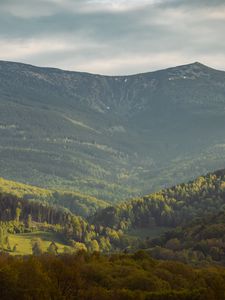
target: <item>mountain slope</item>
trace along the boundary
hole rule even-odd
[[[6,178],[45,187],[77,190],[106,200],[113,201],[141,193],[145,193],[189,179],[208,171],[219,168],[224,164],[225,152],[225,134],[223,129],[225,124],[225,72],[214,70],[198,63],[182,66],[160,71],[130,76],[104,76],[84,73],[70,72],[48,68],[40,68],[28,65],[1,61],[0,66],[0,175]]]

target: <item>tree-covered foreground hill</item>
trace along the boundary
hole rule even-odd
[[[138,252],[131,255],[121,254],[105,256],[95,253],[91,255],[81,252],[75,255],[63,255],[59,256],[49,255],[45,255],[33,257],[17,257],[13,258],[5,255],[0,255],[0,298],[3,300],[31,299],[46,300],[70,300],[74,299],[85,300],[110,300],[114,299],[119,300],[221,300],[225,299],[225,273],[224,268],[214,267],[198,269],[176,262],[162,261],[158,261],[151,259],[145,252]]]
[[[58,188],[75,191],[113,202],[158,190],[193,178],[212,170],[218,169],[224,164],[225,152],[225,136],[224,132],[225,120],[225,72],[218,71],[198,63],[175,67],[169,69],[130,76],[108,76],[66,71],[50,68],[41,68],[17,63],[0,61],[0,177],[53,189]]]

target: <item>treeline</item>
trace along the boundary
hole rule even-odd
[[[104,208],[109,205],[104,201],[88,195],[83,194],[79,192],[69,191],[64,191],[50,190],[37,187],[0,178],[0,194],[3,196],[13,196],[20,199],[25,200],[33,200],[52,205],[56,205],[67,208],[73,213],[80,216],[85,217],[93,214],[100,209]]]
[[[71,213],[65,209],[57,207],[52,206],[46,203],[43,203],[39,201],[29,201],[18,198],[14,196],[0,195],[0,221],[5,222],[14,220],[18,222],[22,221],[23,222],[27,221],[29,215],[33,216],[32,217],[33,221],[40,223],[44,223],[45,222],[49,224],[62,224],[66,223]]]
[[[225,269],[215,267],[200,269],[195,269],[191,267],[180,263],[167,261],[158,261],[151,259],[145,252],[138,252],[132,255],[121,254],[108,256],[103,256],[95,253],[91,255],[84,252],[80,252],[75,255],[63,255],[59,256],[51,255],[46,255],[26,257],[12,257],[5,255],[0,255],[0,298],[3,300],[25,299],[60,300],[66,299],[93,300],[111,300],[115,299],[120,300],[221,300],[225,299]]]
[[[91,196],[76,192],[70,191],[72,192],[66,191],[53,191],[52,194],[53,201],[49,203],[54,203],[60,206],[65,207],[75,214],[83,217],[87,217],[96,213],[98,210],[106,208],[109,204],[108,203],[104,201]]]
[[[111,228],[91,224],[86,220],[80,216],[76,216],[66,209],[61,208],[37,201],[28,201],[20,199],[14,196],[8,196],[0,195],[0,228],[4,228],[9,233],[21,233],[40,230],[52,231],[60,235],[62,240],[76,248],[85,249],[92,251],[97,251],[108,252],[114,250],[127,248],[129,242],[121,230],[117,231]]]
[[[196,218],[205,216],[209,214],[216,213],[225,208],[225,169],[217,172],[200,177],[193,181],[187,184],[181,184],[141,198],[137,198],[118,205],[108,207],[96,213],[94,217],[91,219],[93,223],[111,227],[117,230],[119,229],[126,230],[137,228],[142,228],[158,226],[175,227],[182,224],[186,224]]]

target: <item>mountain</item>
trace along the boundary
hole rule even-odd
[[[148,193],[195,177],[224,165],[225,151],[225,72],[215,70],[198,63],[191,64],[154,72],[129,76],[104,76],[92,74],[66,71],[50,68],[43,68],[17,63],[0,61],[0,176],[10,179],[47,188],[54,188],[81,192],[109,201],[116,201],[136,195]]]

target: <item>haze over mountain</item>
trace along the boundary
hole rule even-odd
[[[215,70],[198,63],[191,64],[154,72],[129,76],[104,76],[85,73],[73,72],[50,68],[41,68],[17,63],[1,61],[0,66],[0,176],[10,179],[41,186],[77,190],[111,201],[126,198],[139,193],[143,194],[167,186],[184,181],[211,170],[223,167],[225,155],[225,72]]]

